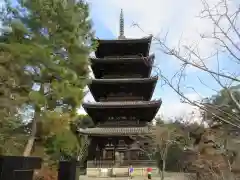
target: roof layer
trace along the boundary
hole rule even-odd
[[[93,128],[81,129],[81,128],[78,130],[80,134],[83,134],[95,136],[109,136],[107,135],[116,136],[123,136],[136,135],[140,135],[147,134],[151,133],[151,131],[150,127],[146,126],[144,127],[132,127],[122,128],[124,127],[119,128],[115,127],[116,128],[98,128],[100,127]]]
[[[108,120],[112,120],[115,121],[119,120],[124,119],[128,122],[128,120],[134,119],[138,120],[142,122],[151,122],[157,113],[161,105],[162,100],[156,100],[154,101],[129,101],[107,102],[93,102],[85,103],[82,105],[85,110],[95,123],[104,122]]]
[[[109,84],[124,83],[137,83],[148,82],[146,83],[151,82],[156,82],[158,80],[158,76],[152,76],[154,77],[146,78],[127,78],[111,79],[92,79],[91,83],[105,84]]]
[[[134,62],[132,63],[139,62],[144,62],[146,63],[154,61],[155,57],[155,55],[153,54],[149,55],[151,56],[143,57],[136,56],[130,57],[126,57],[122,56],[118,57],[113,57],[97,58],[90,58],[91,63],[105,63],[103,64],[110,63],[118,63],[127,62],[129,63]]]
[[[93,79],[89,86],[88,86],[96,102],[103,101],[120,101],[135,100],[140,101],[145,100],[143,101],[148,101],[152,98],[153,92],[157,83],[158,77],[156,76],[157,77],[146,78],[120,79]]]
[[[91,61],[91,66],[94,76],[98,79],[107,78],[111,77],[118,78],[122,76],[126,77],[130,77],[134,78],[137,74],[137,76],[142,78],[146,78],[150,76],[152,70],[152,66],[154,62],[154,55],[150,55],[152,56],[144,57],[129,57],[121,58],[123,57],[116,58],[118,57],[110,58],[99,58],[101,59],[96,58],[92,58]]]
[[[86,108],[136,108],[149,107],[147,108],[154,107],[159,106],[159,108],[162,102],[160,98],[160,100],[148,101],[127,101],[109,102],[87,102],[83,103],[83,107]]]
[[[97,40],[98,44],[97,50],[96,50],[95,54],[97,58],[101,58],[109,56],[133,56],[131,55],[144,56],[144,57],[148,56],[151,42],[152,38],[152,36],[149,36],[149,37],[138,39],[127,39],[107,40]]]

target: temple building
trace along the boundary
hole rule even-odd
[[[146,153],[146,149],[150,147],[148,141],[144,141],[144,137],[150,132],[150,124],[154,118],[160,107],[162,102],[161,100],[151,100],[158,78],[158,77],[151,77],[151,72],[154,61],[154,55],[149,55],[149,52],[152,38],[151,36],[139,39],[129,39],[124,36],[124,23],[123,14],[121,10],[120,21],[120,34],[118,39],[114,40],[104,40],[98,39],[98,46],[95,54],[95,58],[91,58],[91,67],[95,77],[88,86],[96,102],[87,102],[83,103],[83,107],[95,124],[94,128],[79,129],[79,132],[88,136],[91,140],[88,149],[87,168],[97,168],[126,167],[130,165],[137,166],[148,166],[152,162]]]

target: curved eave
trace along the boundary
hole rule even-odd
[[[104,44],[108,43],[106,44],[117,43],[133,43],[131,44],[138,43],[144,43],[144,42],[148,43],[152,41],[152,37],[154,36],[150,35],[152,36],[149,36],[141,38],[134,38],[130,39],[132,38],[118,39],[108,39],[110,40],[102,39],[95,39],[95,41],[96,41],[100,44]]]
[[[115,73],[117,72],[121,74],[126,74],[126,72],[129,73],[130,78],[131,76],[137,74],[141,74],[141,76],[146,78],[150,76],[154,62],[155,56],[154,54],[151,55],[147,57],[125,58],[119,57],[121,58],[91,58],[91,68],[95,77],[100,79],[106,74],[110,75]]]
[[[97,43],[98,41],[98,46],[96,51],[95,52],[96,57],[101,58],[101,57],[110,56],[148,56],[151,44],[152,36],[149,36],[149,37],[138,39],[126,39],[108,40],[104,40],[96,39]]]
[[[88,86],[96,102],[101,101],[101,98],[107,97],[109,93],[116,93],[115,97],[119,97],[119,93],[129,92],[129,90],[133,93],[131,96],[139,97],[143,97],[142,101],[143,100],[147,101],[151,99],[158,80],[158,76],[153,76],[155,77],[145,78],[140,78],[120,79],[93,79],[89,85]],[[126,95],[126,99],[130,98],[128,97],[130,96]]]
[[[155,107],[159,108],[161,106],[162,102],[162,101],[160,98],[159,100],[149,101],[134,101],[116,102],[86,102],[82,104],[83,108],[87,110],[88,108],[103,109],[107,108],[110,109],[128,108],[157,108]]]
[[[126,79],[128,78],[118,79],[95,79],[91,80],[91,83],[89,86],[90,88],[91,84],[113,84],[124,83],[156,83],[158,79],[158,76],[152,76],[154,77],[146,78],[134,78],[130,79],[132,78]]]
[[[114,63],[114,64],[127,62],[130,63],[140,62],[144,62],[148,63],[148,62],[152,64],[154,63],[155,55],[156,54],[151,54],[150,56],[146,57],[124,57],[114,58],[116,57],[112,58],[90,58],[91,65],[92,64],[109,64]]]
[[[125,127],[117,128],[118,127],[112,128],[101,128],[98,127],[94,128],[87,128],[85,129],[79,128],[78,131],[81,135],[82,134],[93,136],[122,136],[139,135],[150,134],[152,132],[150,127],[129,127],[123,128]]]

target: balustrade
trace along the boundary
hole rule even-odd
[[[123,162],[119,164],[119,167],[129,167],[127,166],[131,165],[135,167],[155,167],[156,165],[156,161],[152,160],[123,160],[125,161],[121,161]],[[98,160],[94,161],[88,161],[87,163],[87,167],[90,168],[110,168],[114,167],[114,166],[117,162],[113,160]]]

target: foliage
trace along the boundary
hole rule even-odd
[[[182,146],[185,144],[185,141],[181,141],[185,139],[183,139],[183,133],[180,127],[173,123],[163,124],[160,123],[155,126],[153,130],[152,135],[155,145],[157,149],[156,154],[157,159],[158,157],[158,163],[161,168],[160,167],[161,175],[161,179],[163,180],[164,178],[164,174],[166,167],[166,163],[169,152],[170,147],[173,147],[173,145],[177,145]]]
[[[30,102],[36,106],[40,107],[45,107],[53,111],[57,107],[61,107],[63,111],[74,110],[80,104],[83,94],[83,89],[86,85],[88,74],[88,55],[90,51],[89,40],[91,36],[91,29],[90,22],[87,21],[88,15],[87,4],[82,2],[74,3],[67,1],[54,0],[50,1],[23,1],[19,0],[19,6],[15,8],[11,5],[8,5],[5,17],[3,21],[4,28],[3,33],[6,41],[2,45],[4,51],[8,52],[10,57],[22,63],[21,70],[27,74],[31,83],[30,89],[35,82],[38,87],[44,85],[43,91],[30,91],[28,95]],[[9,26],[12,30],[9,31]]]
[[[67,113],[62,113],[51,111],[45,111],[45,112],[42,117],[44,120],[45,121],[40,122],[39,126],[38,133],[37,135],[41,138],[45,138],[46,139],[50,137],[65,131],[70,130],[69,123],[70,125],[71,118],[69,114]]]
[[[76,117],[76,109],[80,105],[84,95],[83,90],[88,80],[89,65],[88,56],[92,48],[92,40],[93,34],[89,17],[88,5],[83,1],[41,0],[31,1],[33,0],[18,0],[17,3],[12,4],[6,0],[6,5],[1,13],[2,27],[0,39],[1,77],[2,99],[5,98],[4,107],[1,108],[8,118],[10,111],[13,117],[16,113],[16,109],[20,108],[24,105],[30,105],[35,113],[31,123],[31,133],[24,154],[29,155],[34,144],[35,135],[46,135],[49,139],[49,132],[51,132],[51,138],[59,134],[63,129],[63,140],[67,137],[71,137],[70,131],[59,127],[68,126],[69,119]],[[56,122],[58,117],[61,119],[67,118],[66,123],[61,124]],[[59,112],[61,116],[51,112],[53,111]],[[44,136],[39,139],[45,139]]]
[[[72,131],[75,132],[77,131],[77,128],[90,128],[94,127],[94,123],[91,118],[90,116],[86,115],[80,115],[78,116],[77,116],[75,120],[71,122],[72,127]]]
[[[79,159],[80,163],[84,163],[84,161],[87,156],[88,152],[88,147],[90,142],[90,138],[89,140],[88,136],[79,134],[78,132],[78,128],[89,128],[94,127],[94,124],[90,116],[86,115],[79,115],[76,120],[71,123],[71,128],[72,132],[76,134],[79,145],[80,143],[80,148],[77,154],[78,154],[78,161]]]
[[[239,77],[240,53],[239,42],[240,38],[239,29],[239,5],[235,1],[223,0],[212,1],[202,0],[201,1],[202,8],[197,18],[204,19],[212,24],[209,24],[211,28],[209,32],[203,32],[199,34],[199,41],[188,44],[184,42],[179,42],[177,46],[173,45],[172,48],[167,41],[167,34],[162,37],[154,37],[155,44],[158,44],[158,49],[165,54],[177,60],[180,64],[179,69],[172,73],[172,77],[166,76],[160,70],[159,73],[160,79],[163,81],[162,84],[167,85],[176,93],[180,96],[181,102],[190,104],[203,112],[204,118],[210,127],[210,131],[215,132],[217,128],[216,136],[221,135],[219,139],[225,138],[225,135],[235,134],[235,138],[239,141],[236,135],[239,134],[240,125],[239,116],[240,107],[239,94],[239,86],[240,81]],[[185,82],[189,74],[187,70],[188,67],[194,68],[200,71],[204,76],[213,79],[208,81],[201,79],[201,77],[197,75],[196,79],[207,88],[216,92],[221,88],[223,89],[219,94],[211,99],[204,102],[195,98],[191,98],[186,94],[189,94],[189,89],[200,97],[202,93],[198,92],[199,87],[194,87],[195,84],[191,85]],[[208,54],[205,54],[201,46],[204,43],[208,43],[211,42],[214,50]],[[190,133],[197,138],[193,145],[197,145],[206,131],[205,130],[200,133]],[[214,68],[210,62],[216,62]],[[218,146],[216,142],[212,142],[214,146]],[[230,87],[234,84],[239,85],[234,87]],[[231,64],[230,66],[226,66],[226,64]],[[136,24],[141,30],[143,29]]]
[[[72,156],[76,155],[79,149],[80,144],[79,144],[76,136],[71,130],[69,125],[71,120],[69,114],[60,113],[54,112],[48,112],[45,117],[42,117],[46,120],[42,122],[41,129],[37,132],[41,132],[41,134],[37,134],[44,144],[46,153],[50,156],[51,160],[58,161],[61,157],[66,156]]]
[[[183,148],[179,147],[179,145],[175,144],[174,144],[169,147],[168,154],[166,160],[166,169],[167,171],[180,172],[182,168],[183,164],[181,160],[182,160],[182,156],[184,156],[184,152]]]
[[[19,118],[15,117],[11,118],[2,118],[0,124],[1,122],[0,135],[0,154],[9,155],[20,155],[22,152],[24,148],[23,144],[26,142],[26,135],[22,130],[22,124]]]
[[[183,160],[185,161],[186,159],[181,158],[184,156],[184,152],[183,148],[179,147],[179,145],[175,144],[173,144],[169,146],[166,159],[165,170],[169,172],[181,172],[184,165]],[[155,154],[155,158],[154,158],[156,161],[159,169],[162,169],[163,167],[163,163],[162,159],[160,155],[160,152],[158,152]]]
[[[61,159],[62,158],[66,158],[75,156],[76,157],[78,152],[80,148],[80,145],[78,144],[77,137],[70,131],[64,131],[60,133],[59,133],[48,138],[46,141],[45,148],[46,146],[46,153],[50,156],[52,160],[57,161]]]
[[[53,112],[49,112],[55,114],[55,119],[53,119],[54,115],[49,116],[52,118],[45,118],[47,119],[42,126],[42,132],[43,134],[39,137],[45,137],[44,143],[45,141],[46,154],[48,154],[51,158],[51,160],[55,161],[55,162],[62,158],[66,158],[79,156],[80,151],[81,152],[82,148],[85,148],[85,145],[80,134],[76,130],[81,127],[82,128],[91,127],[92,121],[90,117],[86,115],[80,115],[75,118],[77,119],[72,120],[69,116],[68,114],[63,114],[59,115],[59,113]],[[52,128],[56,126],[56,129]],[[46,125],[46,122],[50,122],[48,123]]]
[[[224,125],[225,128],[234,128],[227,123],[223,122],[222,122],[220,118],[223,118],[235,124],[240,124],[239,120],[240,116],[240,112],[233,101],[229,94],[228,90],[222,89],[219,93],[209,98],[204,100],[204,103],[206,110],[204,114],[205,121],[208,121],[208,123],[213,124]],[[230,88],[233,93],[234,97],[235,97],[237,102],[240,102],[240,95],[239,86],[234,86]]]
[[[239,161],[240,157],[239,152],[239,145],[238,140],[239,130],[238,126],[240,125],[239,121],[240,117],[240,113],[238,105],[240,101],[240,90],[239,92],[240,85],[236,86],[233,86],[228,89],[223,89],[217,94],[204,101],[205,108],[207,109],[204,115],[205,121],[208,122],[213,131],[215,131],[215,142],[223,153],[229,164],[229,168],[233,171],[239,170]],[[234,102],[231,95],[229,92],[230,90],[234,97]],[[227,122],[222,120],[222,119],[227,120]],[[207,172],[207,170],[204,171]]]

